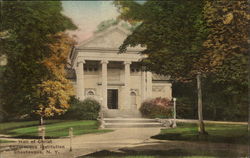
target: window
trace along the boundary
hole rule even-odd
[[[87,90],[87,96],[90,97],[94,97],[95,94],[93,90],[89,90],[88,92]]]
[[[98,66],[96,65],[86,65],[84,68],[85,75],[98,75]]]

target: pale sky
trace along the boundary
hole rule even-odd
[[[98,24],[103,21],[105,20],[114,19],[119,15],[117,11],[117,9],[112,3],[112,1],[62,1],[63,9],[63,13],[67,16],[72,19],[74,23],[78,28],[78,30],[69,33],[77,36],[77,41],[80,42],[92,36],[93,33],[96,29]]]

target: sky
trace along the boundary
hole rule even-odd
[[[87,39],[93,35],[93,33],[96,29],[98,24],[104,20],[115,19],[119,14],[116,7],[112,4],[112,1],[62,1],[63,9],[63,14],[64,14],[70,18],[71,18],[74,23],[78,28],[78,30],[68,32],[72,35],[76,35],[77,37],[77,42],[80,42]]]

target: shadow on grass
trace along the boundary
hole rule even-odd
[[[104,150],[87,155],[81,156],[77,158],[100,158],[98,157],[105,158],[152,158],[158,158],[185,157],[200,157],[198,158],[205,157],[210,157],[208,158],[215,157],[228,157],[226,158],[233,157],[242,157],[247,156],[237,153],[235,153],[228,151],[215,150],[211,151],[207,150],[208,151],[196,150],[188,150],[176,148],[177,149],[155,150],[148,150],[138,151],[130,149],[119,149],[121,150],[117,152],[107,151],[109,150]]]
[[[154,139],[164,140],[168,140],[183,141],[187,141],[202,142],[219,143],[239,144],[243,144],[244,145],[248,144],[248,140],[249,140],[248,136],[244,135],[233,136],[229,136],[225,135],[226,136],[217,135],[213,135],[207,134],[209,135],[204,135],[202,136],[197,133],[198,134],[194,134],[187,136],[189,135],[184,135],[177,133],[163,133],[165,134],[160,134],[150,137]]]
[[[203,142],[220,143],[239,144],[246,145],[250,142],[247,141],[250,140],[248,135],[247,126],[245,125],[241,125],[221,124],[206,124],[206,130],[208,133],[208,135],[199,135],[197,128],[197,124],[189,123],[180,123],[177,128],[167,129],[162,129],[160,134],[150,137],[154,139],[167,140],[186,141]]]

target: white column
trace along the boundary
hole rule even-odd
[[[101,61],[102,67],[102,105],[104,109],[105,109],[109,108],[107,106],[107,66],[108,62],[107,60],[103,60]]]
[[[80,60],[77,64],[76,70],[77,82],[77,98],[80,100],[84,100],[84,94],[85,96],[84,91],[84,65],[85,61],[83,59],[81,62]]]
[[[131,62],[129,61],[125,61],[124,63],[125,67],[124,82],[125,84],[124,93],[125,107],[123,108],[127,109],[131,108],[130,101],[131,97],[130,99],[130,66]]]
[[[146,72],[147,74],[147,86],[146,84],[147,88],[147,98],[151,98],[152,96],[152,73],[150,72]]]
[[[142,70],[141,73],[141,102],[143,102],[146,98],[146,75],[145,70]]]

